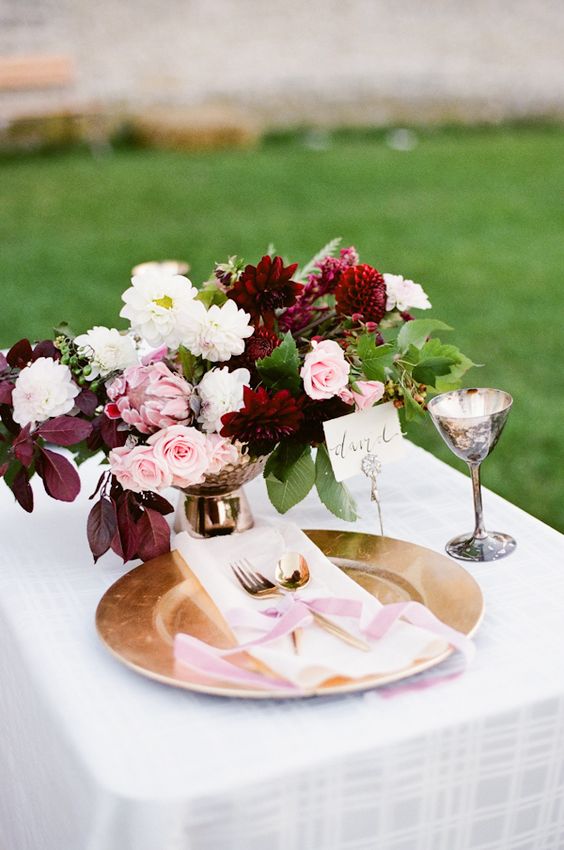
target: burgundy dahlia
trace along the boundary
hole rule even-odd
[[[274,349],[280,345],[281,341],[279,337],[272,331],[265,327],[260,327],[255,330],[253,335],[246,340],[244,356],[249,366],[254,365],[256,361],[270,355]]]
[[[366,321],[380,322],[386,313],[386,303],[387,299],[386,286],[383,275],[376,269],[366,264],[360,264],[345,270],[335,291],[337,313],[344,316],[359,315]]]
[[[324,400],[315,400],[305,397],[303,405],[303,420],[296,438],[296,442],[318,445],[324,442],[325,438],[323,427],[323,422],[351,413],[353,407],[335,396]]]
[[[277,309],[288,307],[295,303],[297,297],[302,289],[302,284],[296,282],[291,279],[297,268],[297,263],[284,268],[282,258],[277,256],[273,259],[266,254],[261,260],[257,266],[247,265],[239,278],[228,292],[228,297],[235,301],[238,306],[250,314],[253,323],[258,325],[261,318],[267,328],[272,329]]]
[[[300,403],[296,401],[288,390],[280,390],[271,397],[263,387],[253,390],[244,386],[243,393],[244,406],[240,411],[223,414],[222,419],[223,426],[220,433],[223,437],[232,437],[248,445],[251,455],[263,455],[269,453],[281,439],[288,437],[297,432],[303,419]]]
[[[238,368],[248,368],[252,375],[256,377],[256,361],[264,358],[270,355],[274,349],[280,345],[281,340],[276,333],[263,326],[255,329],[253,335],[245,340],[245,349],[242,355],[231,357],[227,364],[231,370]]]

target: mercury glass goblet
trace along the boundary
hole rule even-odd
[[[480,465],[495,447],[503,429],[513,402],[511,395],[504,391],[490,388],[472,388],[448,392],[438,395],[428,403],[428,410],[437,429],[452,452],[468,464],[471,474],[475,515],[475,527],[473,532],[453,538],[445,547],[448,554],[462,560],[481,562],[497,560],[511,554],[516,546],[516,541],[510,535],[500,532],[487,531],[484,526],[480,479]]]

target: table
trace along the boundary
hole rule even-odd
[[[39,493],[33,518],[19,511],[6,487],[1,491],[0,622],[0,846],[4,850],[501,850],[558,850],[564,847],[564,570],[562,536],[490,492],[483,492],[487,525],[511,533],[519,540],[516,554],[495,564],[470,566],[486,597],[486,618],[477,636],[477,660],[464,675],[415,692],[375,691],[360,695],[280,703],[225,700],[183,692],[145,679],[118,664],[99,643],[93,624],[94,609],[104,590],[125,571],[113,554],[92,566],[85,538],[87,497],[98,474],[95,462],[83,466],[84,491],[74,504],[56,503]],[[386,534],[439,549],[450,535],[470,528],[472,513],[469,480],[413,445],[405,458],[382,473],[381,484]],[[349,527],[323,511],[313,495],[287,515],[306,527]],[[352,485],[361,502],[360,530],[375,530],[376,523],[365,480]],[[271,515],[261,478],[246,488],[256,514]]]

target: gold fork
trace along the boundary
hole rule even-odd
[[[254,569],[247,559],[230,563],[232,571],[244,591],[255,598],[265,598],[285,595],[281,588]],[[355,648],[370,651],[371,647],[366,641],[351,634],[343,628],[321,614],[309,609],[316,623],[327,631]]]

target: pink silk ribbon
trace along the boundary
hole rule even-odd
[[[355,619],[361,633],[373,640],[383,638],[400,618],[445,640],[455,649],[461,652],[467,665],[475,653],[475,646],[468,637],[443,623],[426,606],[414,601],[394,603],[381,606],[375,615],[365,625],[361,622],[365,604],[357,600],[332,597],[323,597],[306,600],[295,594],[287,594],[282,597],[278,605],[261,612],[238,609],[231,611],[228,618],[231,625],[262,629],[264,634],[257,638],[227,649],[214,647],[190,635],[180,633],[176,635],[174,645],[175,659],[197,672],[225,681],[267,688],[300,691],[298,686],[286,680],[275,679],[257,672],[250,671],[227,660],[231,656],[274,641],[290,634],[297,629],[306,627],[313,622],[312,612]],[[264,621],[264,617],[276,620],[272,627]]]

